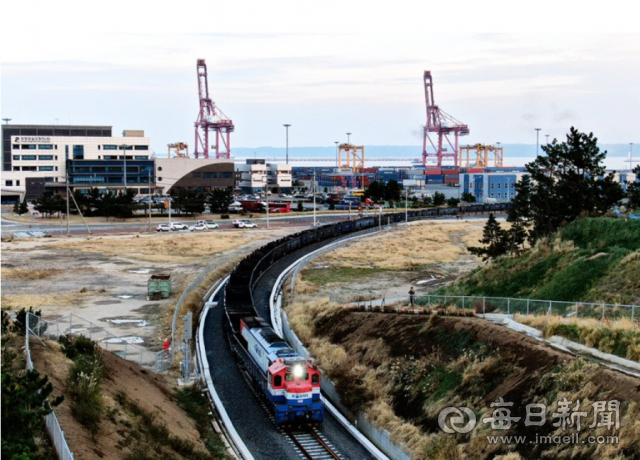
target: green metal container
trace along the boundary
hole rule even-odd
[[[155,300],[166,299],[171,295],[172,291],[172,286],[171,275],[160,274],[162,275],[153,275],[149,278],[148,283],[148,287],[147,300]]]

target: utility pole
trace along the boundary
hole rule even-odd
[[[269,227],[269,210],[268,191],[268,183],[265,183],[265,193],[266,213],[266,225],[268,229]],[[267,180],[268,181],[269,180],[265,178],[265,180]]]
[[[65,164],[65,175],[66,175],[65,179],[66,185],[66,206],[67,228],[67,237],[71,236],[70,235],[69,215],[70,211],[70,205],[69,200],[70,202],[69,183],[69,174],[68,170],[69,168],[68,159],[67,157]]]
[[[149,215],[148,219],[149,231],[150,233],[152,231],[151,218],[151,202],[152,198],[151,185],[151,181],[150,170],[148,170],[148,211]]]
[[[313,183],[313,226],[316,227],[316,170],[314,166]]]
[[[129,146],[125,144],[121,145],[121,147],[123,151],[124,157],[123,155],[124,161],[124,174],[123,179],[125,193],[127,190],[127,165],[126,158],[127,158],[126,154],[126,150],[127,150]]]
[[[405,221],[407,225],[408,223],[408,187],[405,187]]]

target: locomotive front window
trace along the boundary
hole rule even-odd
[[[308,381],[309,379],[309,375],[306,371],[299,379],[301,381]]]
[[[274,375],[273,385],[276,387],[278,387],[282,385],[282,376],[278,375],[276,375],[275,377]]]
[[[285,381],[291,382],[289,381],[294,381],[294,377],[293,374],[289,373],[287,373],[285,377]]]
[[[318,374],[314,374],[312,377],[312,384],[317,385],[315,384],[319,384],[320,380],[320,375]]]

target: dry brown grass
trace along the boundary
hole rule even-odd
[[[90,238],[79,241],[56,243],[54,247],[63,248],[101,254],[111,257],[126,255],[135,259],[151,262],[180,262],[187,263],[198,259],[206,262],[208,257],[229,250],[237,248],[251,241],[264,240],[268,235],[253,232],[222,232],[188,233],[161,235],[154,235]]]
[[[395,270],[412,270],[418,267],[430,264],[455,262],[458,258],[466,253],[466,249],[460,243],[467,239],[478,239],[482,231],[482,226],[474,223],[454,222],[450,223],[438,222],[421,222],[405,227],[400,227],[392,232],[356,241],[333,251],[318,259],[318,263],[326,262],[335,267],[356,267]]]
[[[640,332],[636,324],[628,318],[624,318],[617,320],[606,320],[602,321],[591,318],[565,318],[561,316],[551,316],[515,315],[514,319],[519,322],[533,327],[542,331],[544,337],[548,338],[554,335],[560,335],[567,336],[565,330],[569,327],[574,336],[567,338],[607,353],[613,353],[631,360],[640,361]],[[620,353],[620,349],[626,349],[626,353]]]
[[[1,276],[3,279],[7,279],[25,281],[31,281],[45,279],[54,277],[64,270],[58,269],[37,269],[15,268],[3,268],[1,271]]]
[[[40,310],[44,313],[54,313],[59,307],[74,306],[78,306],[85,297],[96,295],[96,291],[90,291],[82,288],[80,291],[74,291],[63,293],[41,294],[12,294],[2,295],[1,302],[3,308],[12,309],[16,309],[33,307]]]

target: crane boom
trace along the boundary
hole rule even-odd
[[[198,158],[201,154],[205,158],[209,158],[210,149],[214,150],[216,159],[228,159],[231,157],[230,138],[230,134],[235,128],[233,123],[214,103],[209,96],[207,69],[206,64],[204,59],[197,59],[197,66],[199,99],[199,111],[197,119],[195,123],[195,157]],[[215,133],[215,144],[210,146],[209,142],[209,132]],[[221,150],[220,142],[222,144],[223,150]]]

